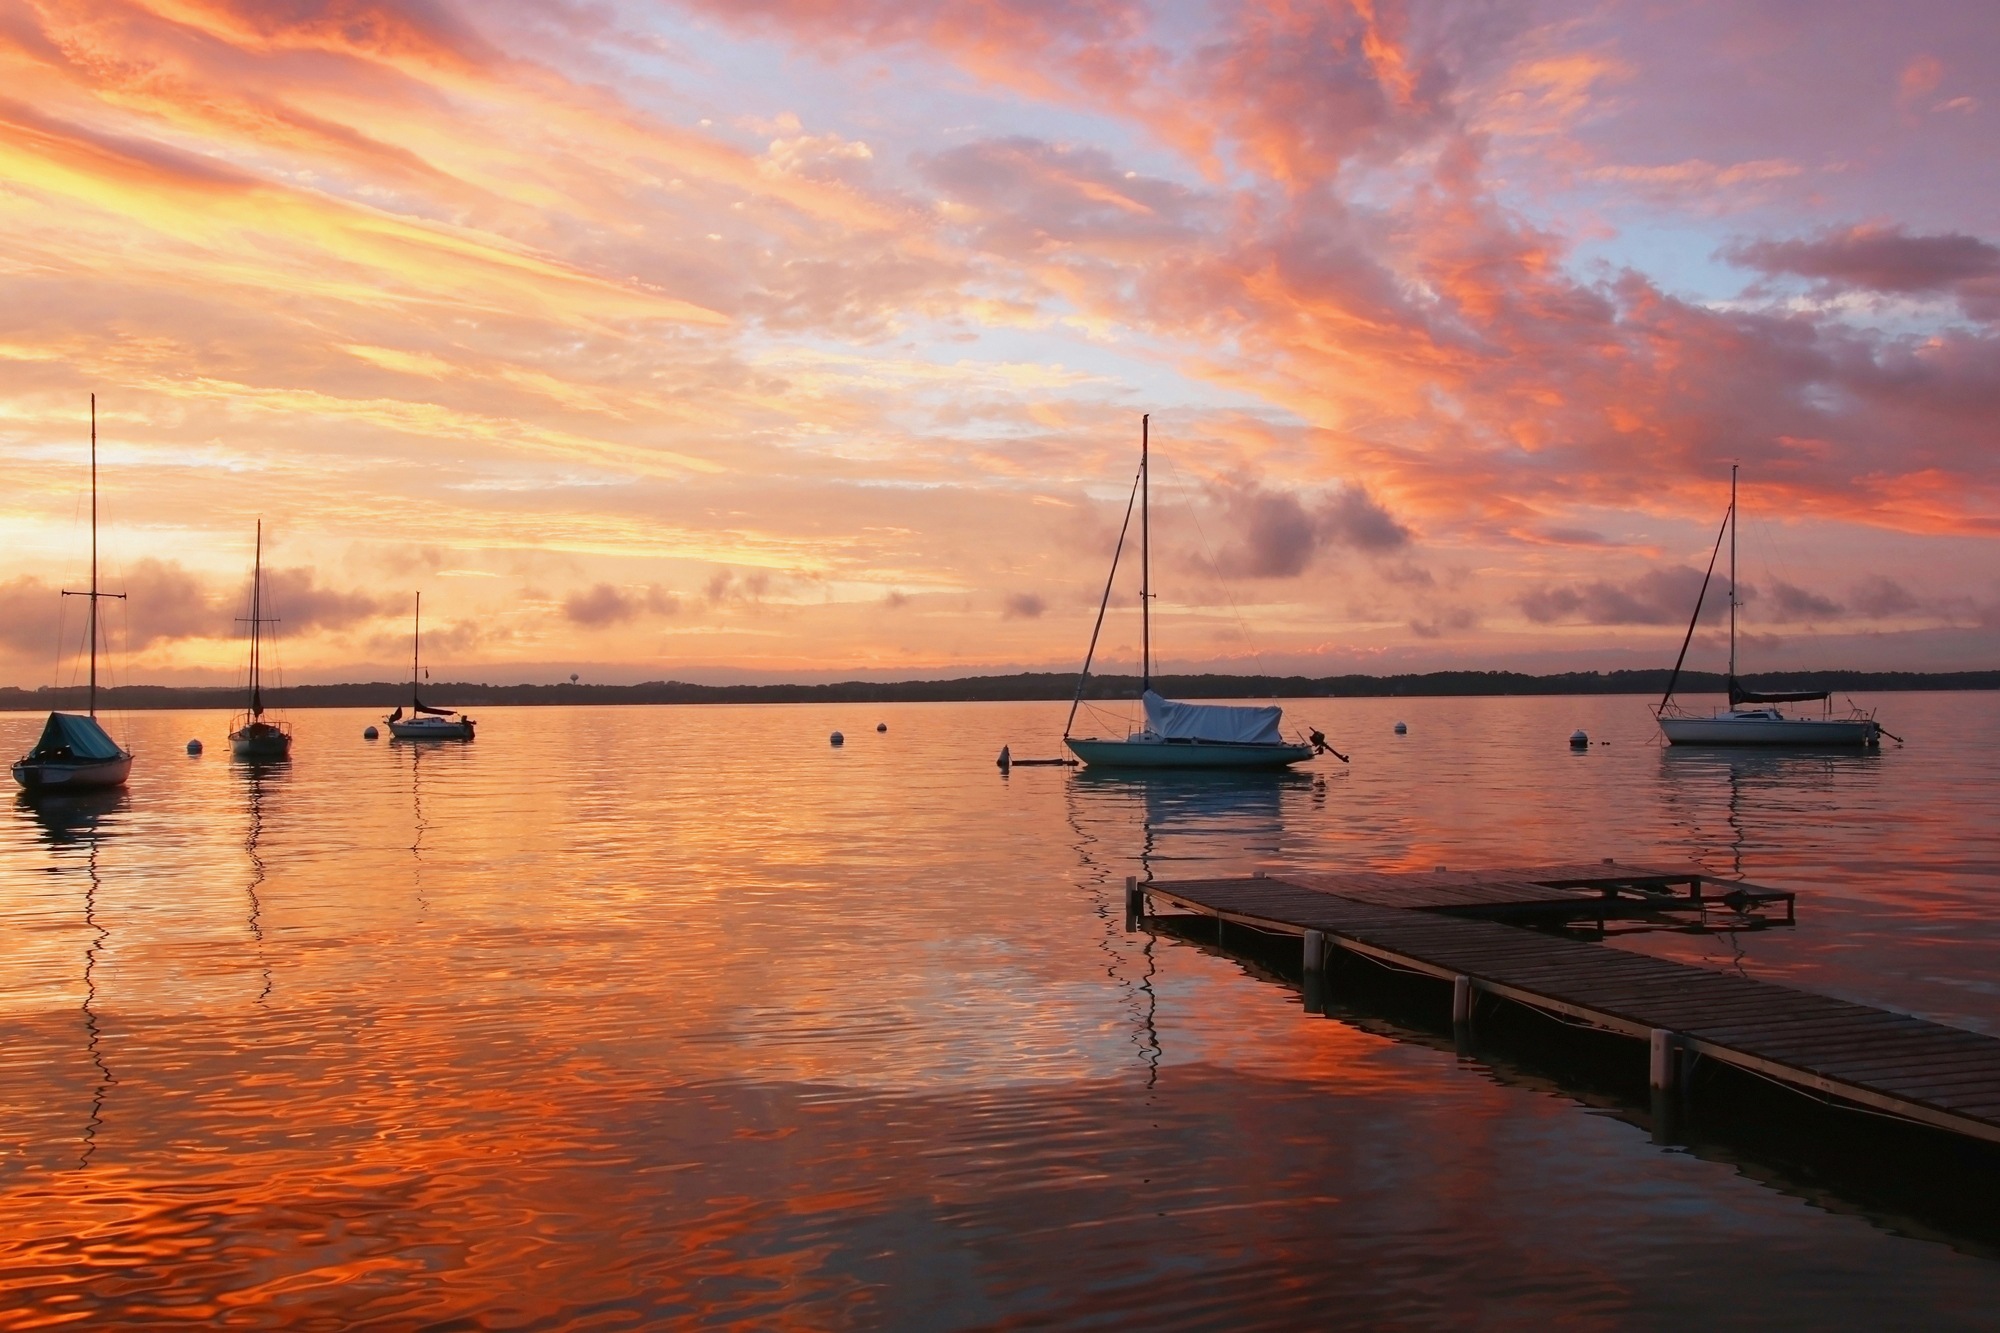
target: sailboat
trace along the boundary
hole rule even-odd
[[[1312,745],[1285,741],[1279,729],[1282,713],[1280,707],[1194,704],[1168,700],[1153,690],[1150,675],[1150,601],[1149,467],[1149,415],[1142,417],[1142,449],[1134,490],[1141,516],[1142,702],[1145,720],[1142,729],[1121,738],[1083,738],[1071,736],[1133,509],[1130,499],[1096,623],[1064,733],[1064,743],[1087,767],[1113,769],[1204,769],[1227,770],[1279,769],[1310,759],[1318,748],[1324,748],[1324,738],[1315,733]]]
[[[417,592],[413,629],[412,701],[406,717],[404,708],[398,707],[386,720],[395,738],[407,739],[473,740],[475,731],[475,721],[452,709],[436,708],[423,704],[419,694],[421,593]]]
[[[123,600],[125,594],[101,593],[98,586],[97,510],[97,443],[95,394],[91,394],[91,587],[88,593],[63,592],[61,596],[84,596],[88,603],[89,679],[87,711],[84,715],[52,711],[35,746],[12,765],[13,778],[27,791],[115,787],[127,782],[134,755],[117,744],[96,720],[99,602],[106,598]]]
[[[1737,466],[1732,464],[1730,501],[1679,656],[1660,704],[1656,708],[1656,718],[1667,741],[1673,745],[1825,747],[1878,747],[1883,730],[1872,712],[1854,708],[1846,715],[1834,716],[1829,691],[1758,692],[1745,688],[1737,675],[1737,629]],[[1688,712],[1673,702],[1675,691],[1724,535],[1729,537],[1729,656],[1727,676],[1728,706],[1706,717]],[[1778,705],[1820,701],[1823,705],[1821,717],[1785,716]]]
[[[289,759],[292,739],[288,723],[265,721],[266,711],[261,690],[261,625],[276,620],[262,616],[261,575],[261,524],[258,520],[250,618],[250,650],[246,709],[239,719],[240,725],[229,734],[233,757],[249,762],[274,762]]]

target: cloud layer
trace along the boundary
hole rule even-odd
[[[1871,625],[1873,652],[1904,634],[1931,666],[1984,665],[1980,608],[2000,603],[2000,252],[1990,140],[2000,35],[1946,3],[1866,10],[1503,3],[1247,3],[1182,13],[1125,0],[684,0],[660,6],[314,0],[36,0],[1,22],[0,449],[9,468],[0,670],[39,684],[56,655],[59,586],[79,586],[86,393],[100,392],[107,575],[130,594],[120,668],[150,679],[227,672],[252,523],[267,520],[283,645],[298,669],[338,676],[386,666],[417,586],[471,668],[601,678],[1066,664],[1079,655],[1127,500],[1140,412],[1153,412],[1161,644],[1185,662],[1227,666],[1246,650],[1302,668],[1669,656],[1737,462],[1765,542],[1743,585],[1770,623]],[[1127,620],[1136,596],[1128,564],[1113,595]],[[1121,620],[1101,651],[1137,652]]]

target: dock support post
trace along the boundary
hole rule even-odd
[[[1650,1067],[1649,1076],[1653,1142],[1663,1145],[1679,1143],[1682,1134],[1684,1061],[1678,1033],[1666,1029],[1653,1029],[1650,1033]]]
[[[1473,1059],[1474,1052],[1471,1019],[1476,992],[1472,979],[1465,975],[1456,975],[1453,980],[1452,1003],[1451,1013],[1455,1050],[1460,1059]]]
[[[1324,932],[1309,928],[1304,932],[1302,949],[1303,999],[1305,1011],[1314,1014],[1323,1013],[1325,1006],[1325,975],[1326,942]]]
[[[1656,1091],[1674,1091],[1678,1082],[1679,1048],[1678,1034],[1668,1029],[1652,1029],[1650,1033],[1650,1059],[1649,1086]]]
[[[1127,876],[1125,883],[1125,929],[1128,933],[1137,931],[1144,907],[1144,896],[1136,876]]]

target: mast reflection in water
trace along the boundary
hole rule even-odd
[[[68,884],[80,881],[80,912],[86,935],[82,958],[80,1007],[88,1059],[96,1072],[77,1161],[78,1170],[87,1168],[95,1151],[109,1091],[117,1081],[108,1061],[103,1023],[98,1012],[98,969],[112,935],[98,900],[104,884],[100,871],[101,842],[116,833],[118,817],[126,808],[130,797],[123,787],[19,798],[19,807],[32,815],[50,852],[52,866]]]

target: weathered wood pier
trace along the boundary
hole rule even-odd
[[[1787,922],[1796,920],[1796,899],[1789,893],[1713,879],[1694,868],[1656,869],[1605,864],[1486,872],[1308,874],[1178,882],[1127,882],[1127,925],[1138,926],[1151,904],[1166,904],[1226,924],[1303,938],[1302,966],[1311,987],[1336,949],[1451,983],[1453,1024],[1468,1024],[1479,997],[1494,997],[1650,1044],[1650,1083],[1657,1092],[1675,1090],[1697,1058],[1734,1066],[1804,1092],[1990,1143],[2000,1143],[2000,1039],[1889,1011],[1508,923],[1602,921],[1629,912],[1702,911],[1704,903],[1725,903],[1738,912],[1782,905]]]

